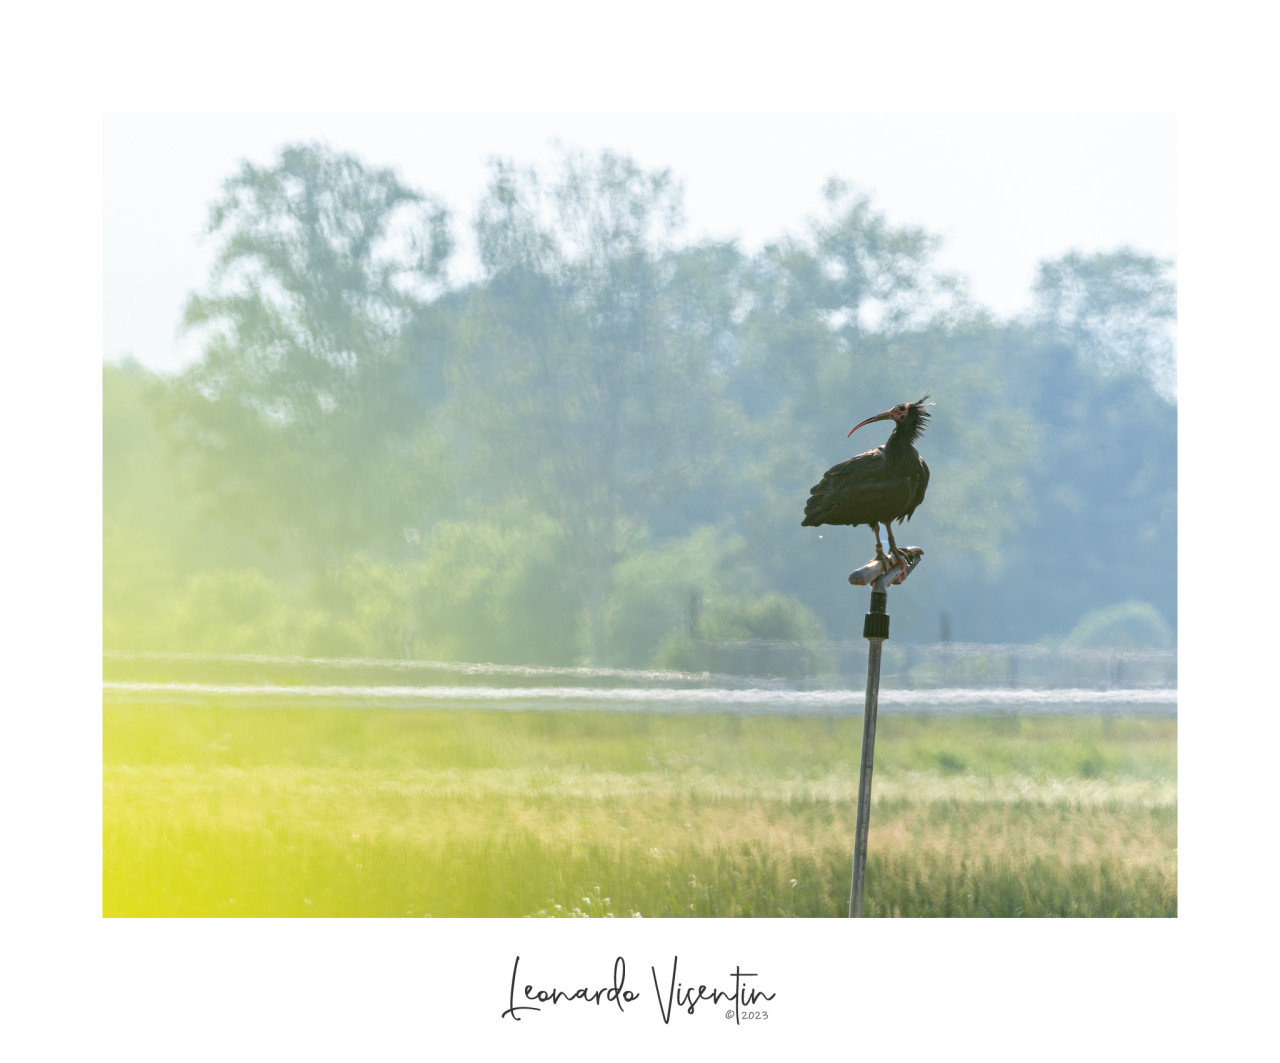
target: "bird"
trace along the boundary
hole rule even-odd
[[[929,482],[929,469],[912,444],[924,433],[930,415],[927,394],[915,402],[904,402],[861,422],[848,432],[846,439],[860,428],[877,421],[891,420],[896,423],[886,443],[837,464],[826,472],[819,483],[811,487],[802,526],[870,524],[876,536],[876,559],[885,558],[878,525],[884,523],[894,561],[906,568],[910,563],[894,541],[891,522],[896,519],[899,524],[910,518],[923,499]]]

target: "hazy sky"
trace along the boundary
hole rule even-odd
[[[393,166],[408,184],[439,196],[452,208],[462,249],[455,276],[466,277],[470,219],[487,182],[487,160],[495,155],[530,164],[551,161],[554,143],[590,150],[607,147],[630,155],[646,168],[669,168],[685,183],[686,236],[738,237],[748,250],[802,225],[822,208],[820,190],[828,176],[840,176],[867,191],[893,224],[919,224],[944,238],[939,264],[968,278],[974,298],[1003,317],[1025,310],[1038,261],[1076,249],[1093,252],[1126,244],[1169,258],[1176,254],[1176,145],[1173,113],[702,114],[676,113],[419,114],[116,114],[104,120],[104,358],[130,354],[154,368],[175,369],[200,353],[193,340],[179,340],[175,331],[184,300],[207,279],[211,248],[200,239],[208,205],[242,157],[268,164],[284,143],[321,139],[372,164]]]

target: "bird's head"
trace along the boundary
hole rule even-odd
[[[847,438],[860,428],[875,421],[892,420],[899,426],[903,426],[912,440],[918,437],[924,430],[927,420],[931,415],[926,407],[935,405],[926,401],[929,397],[927,394],[915,402],[899,403],[890,409],[864,420],[848,432]]]

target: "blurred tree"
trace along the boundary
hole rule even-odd
[[[1007,587],[1005,604],[1012,615],[1026,617],[1018,627],[1061,634],[1081,615],[1122,597],[1152,603],[1165,617],[1176,618],[1177,558],[1177,412],[1175,404],[1174,292],[1170,263],[1126,249],[1088,256],[1076,252],[1040,265],[1034,312],[1025,324],[1010,324],[1005,372],[1013,389],[1052,444],[1041,451],[1031,467],[1032,506],[1020,535],[1011,544],[1005,562],[1022,570],[1037,569],[1041,578]]]
[[[855,363],[872,378],[883,339],[911,327],[923,327],[946,309],[963,303],[963,288],[957,279],[936,270],[931,263],[941,240],[916,226],[893,227],[883,214],[874,210],[870,198],[835,177],[824,186],[825,216],[811,220],[804,237],[787,236],[765,248],[754,264],[752,294],[742,369],[735,380],[734,395],[752,417],[790,403],[792,411],[816,408],[829,398],[833,386],[847,384],[849,367]]]
[[[564,530],[573,579],[586,620],[588,655],[593,664],[608,660],[605,616],[616,563],[654,517],[678,513],[718,467],[729,413],[722,401],[727,337],[731,335],[735,254],[725,248],[672,249],[681,210],[681,190],[667,172],[647,173],[627,158],[605,151],[595,158],[564,152],[553,182],[546,184],[538,173],[498,161],[475,227],[485,276],[470,298],[452,377],[463,400],[457,422],[467,430],[480,497],[522,496]]]
[[[1083,616],[1064,641],[1065,645],[1072,648],[1105,649],[1169,649],[1174,647],[1174,634],[1161,614],[1151,603],[1130,600],[1092,611]]]
[[[831,566],[846,573],[870,555],[870,531],[827,528],[817,532],[799,526],[809,488],[831,464],[882,443],[888,434],[873,427],[844,442],[849,426],[896,403],[930,393],[940,406],[920,447],[933,472],[929,498],[916,516],[912,541],[931,547],[933,557],[963,558],[963,570],[990,566],[1026,516],[1026,471],[1038,444],[1038,431],[1025,409],[1009,400],[1002,371],[1006,357],[1005,332],[969,302],[959,281],[936,270],[932,261],[939,240],[915,227],[896,228],[844,183],[832,180],[826,188],[827,216],[813,222],[804,238],[787,238],[765,249],[755,263],[750,307],[737,334],[740,354],[730,391],[752,416],[749,431],[753,496],[742,500],[743,527],[770,583],[802,599],[833,633],[856,635],[862,618],[848,609],[848,586],[831,577]],[[920,638],[936,630],[936,614],[902,617],[898,628]],[[916,578],[919,587],[943,573],[932,564]]]
[[[726,516],[719,527],[702,524],[687,535],[647,538],[634,544],[614,569],[614,590],[606,615],[612,660],[618,665],[643,668],[652,665],[659,646],[665,638],[685,641],[702,637],[700,613],[730,596],[760,592],[763,586],[758,569],[746,558],[746,538],[727,530],[734,521]]]
[[[185,651],[227,653],[262,653],[283,652],[295,649],[289,638],[289,614],[279,587],[257,568],[197,573],[189,579],[166,619],[171,629],[170,647]]]
[[[581,614],[563,534],[551,519],[538,513],[498,510],[486,519],[441,522],[433,528],[424,549],[425,560],[416,566],[411,582],[415,613],[415,637],[422,653],[431,658],[521,664],[573,665],[578,657]]]
[[[1176,320],[1176,292],[1171,262],[1125,248],[1087,256],[1078,251],[1040,265],[1035,287],[1037,324],[1059,342],[1065,342],[1105,374],[1136,373],[1145,376],[1166,401],[1174,401],[1176,386],[1174,331]]]
[[[103,638],[105,649],[154,648],[164,630],[158,605],[175,593],[178,549],[185,538],[187,508],[155,421],[152,403],[161,384],[157,377],[134,360],[103,366]]]
[[[933,316],[934,311],[961,291],[958,279],[932,269],[931,260],[942,243],[941,238],[917,226],[891,226],[883,214],[873,210],[871,198],[838,178],[829,179],[823,191],[828,216],[811,224],[810,229],[816,269],[807,271],[814,304],[824,313],[836,334],[851,346],[870,328],[890,334]]]
[[[829,672],[834,661],[819,644],[824,637],[822,624],[804,604],[774,590],[759,596],[733,594],[710,600],[702,617],[700,633],[695,637],[673,633],[664,638],[653,657],[656,667],[743,675],[805,677]]]
[[[703,630],[809,640],[823,627],[835,637],[858,637],[862,608],[850,609],[845,573],[870,552],[867,530],[800,528],[807,489],[830,464],[882,442],[887,431],[843,435],[865,416],[930,391],[939,408],[921,447],[935,477],[908,539],[929,547],[931,559],[895,608],[895,637],[933,639],[940,609],[953,614],[957,639],[1032,639],[1123,597],[1176,617],[1176,477],[1171,265],[1127,249],[1105,255],[1069,255],[1041,267],[1034,316],[997,324],[932,264],[938,240],[918,227],[891,225],[866,196],[835,180],[826,186],[824,214],[752,256],[729,242],[677,243],[682,191],[668,172],[647,172],[622,155],[568,153],[546,174],[497,160],[474,224],[483,275],[474,285],[447,289],[448,212],[394,175],[317,144],[285,148],[270,166],[242,165],[209,211],[218,258],[207,288],[188,303],[186,325],[203,333],[204,358],[172,382],[132,366],[107,367],[104,377],[104,637],[110,645],[290,646],[312,652],[645,664],[692,634],[690,601],[699,601]],[[152,415],[159,394],[179,451],[160,451]],[[985,583],[997,562],[1019,578]],[[1110,550],[1081,549],[1104,535]]]
[[[318,145],[285,147],[270,168],[244,162],[210,209],[208,232],[218,243],[209,289],[188,301],[184,325],[205,333],[205,357],[174,381],[171,428],[199,459],[199,470],[219,516],[253,532],[265,543],[287,542],[316,568],[371,540],[396,538],[412,520],[421,486],[414,479],[422,464],[407,459],[421,430],[424,397],[415,387],[414,357],[423,355],[407,339],[432,333],[421,325],[430,297],[440,286],[451,247],[446,209],[402,184],[391,170],[367,168],[355,158]]]
[[[167,445],[159,418],[169,380],[130,360],[103,365],[103,603],[104,645],[110,649],[156,649],[169,645],[174,634],[169,611],[194,571],[222,566],[237,568],[262,564],[262,558],[251,541],[213,528],[200,519],[199,503],[190,490],[187,469]]]

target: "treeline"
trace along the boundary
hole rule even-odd
[[[564,153],[552,173],[498,161],[472,224],[481,276],[464,284],[451,279],[458,223],[444,203],[322,144],[286,147],[269,168],[244,163],[209,209],[209,233],[219,250],[212,276],[186,307],[185,326],[203,336],[204,357],[177,376],[156,375],[127,360],[104,367],[104,641],[106,648],[383,656],[548,664],[680,665],[694,640],[763,638],[804,642],[857,637],[866,603],[844,576],[872,554],[870,529],[799,527],[808,489],[829,465],[884,440],[868,428],[846,442],[850,425],[927,391],[938,404],[920,449],[933,470],[928,497],[899,541],[924,546],[927,561],[891,603],[895,639],[1026,642],[1069,637],[1098,644],[1171,645],[1175,620],[1176,473],[1171,264],[1128,249],[1043,263],[1031,309],[1019,321],[997,321],[932,264],[939,239],[918,228],[892,226],[863,194],[832,180],[811,225],[750,255],[733,243],[681,240],[681,186],[669,172],[646,172],[625,156]]]

